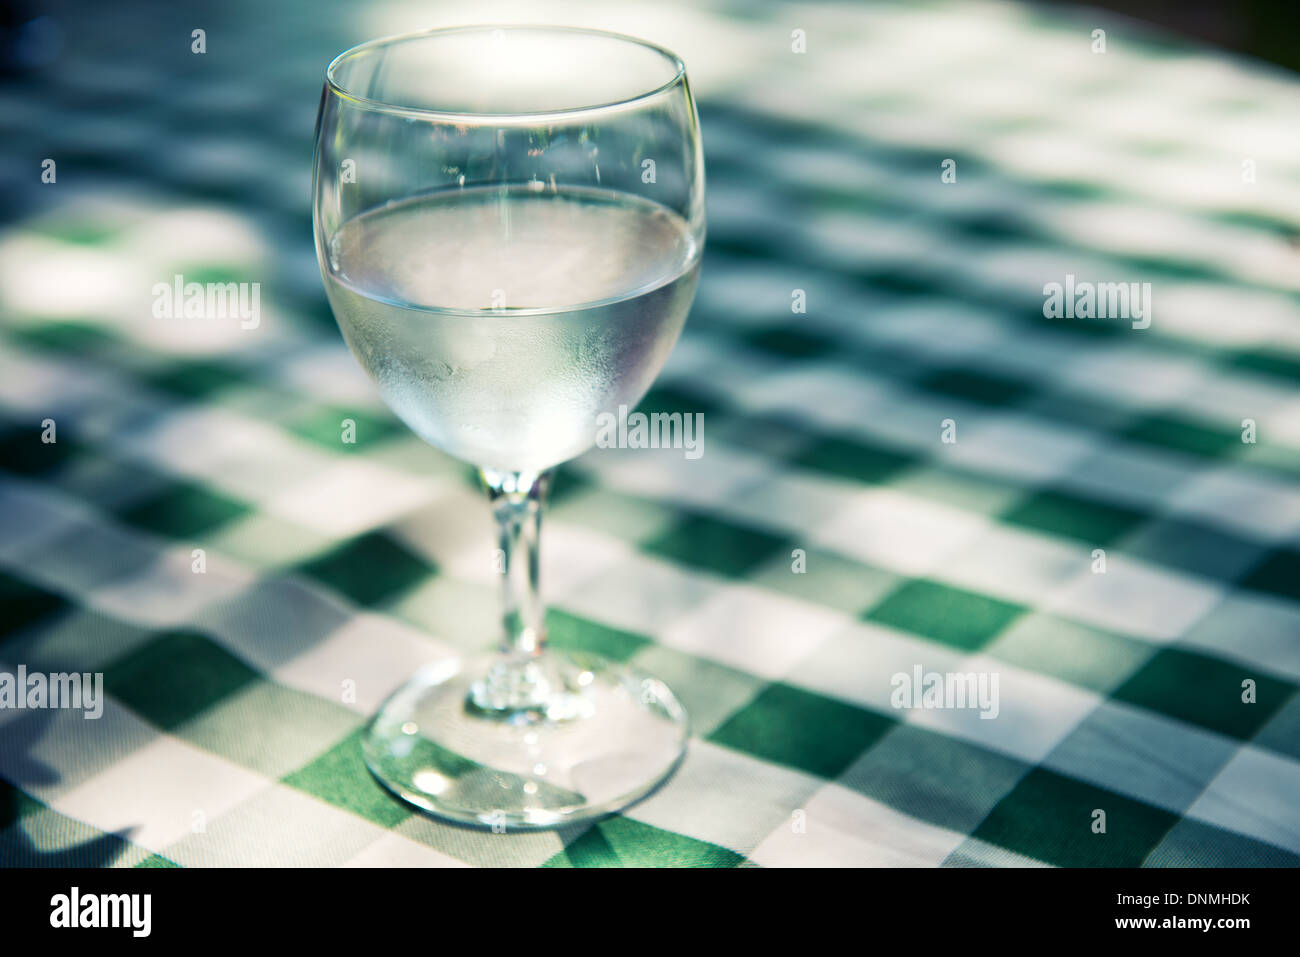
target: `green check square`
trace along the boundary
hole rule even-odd
[[[708,740],[776,763],[782,764],[825,778],[834,778],[846,769],[895,724],[892,720],[857,706],[780,683],[768,686],[754,699],[708,736]]]
[[[918,387],[924,390],[958,398],[996,405],[1009,405],[1021,402],[1036,391],[1035,386],[1024,380],[965,368],[954,368],[939,371],[924,377],[918,382]]]
[[[546,504],[548,508],[557,506],[561,502],[568,500],[592,488],[594,484],[575,469],[558,469],[553,476],[547,494]]]
[[[702,413],[706,416],[717,413],[721,408],[715,400],[707,398],[698,392],[666,385],[652,388],[637,405],[636,410],[648,414],[653,412],[690,414]]]
[[[801,467],[858,482],[873,483],[884,481],[916,463],[916,457],[877,445],[868,445],[858,440],[835,437],[827,437],[815,442],[792,459],[792,463]]]
[[[967,651],[977,651],[1025,611],[1024,607],[929,580],[918,579],[905,583],[864,615],[864,619],[904,630]]]
[[[283,783],[335,806],[340,807],[385,828],[395,827],[411,816],[412,812],[383,789],[371,776],[362,756],[360,737],[363,731],[359,728],[311,762],[283,778]]]
[[[433,565],[380,530],[350,540],[300,567],[301,572],[326,584],[362,605],[376,605],[411,589],[437,572]]]
[[[1270,553],[1243,577],[1239,584],[1244,587],[1263,591],[1300,601],[1300,551],[1292,549],[1280,549]]]
[[[780,259],[773,251],[771,243],[753,235],[728,234],[721,236],[710,236],[708,245],[709,253],[716,259],[722,257],[733,258],[740,261],[736,265],[742,265],[749,270],[760,266],[762,262]]]
[[[1262,674],[1248,665],[1233,663],[1176,648],[1166,648],[1161,650],[1113,694],[1114,699],[1142,707],[1240,739],[1249,739],[1283,706],[1296,690],[1295,685]],[[1248,679],[1256,682],[1254,703],[1243,702],[1243,682]]]
[[[1035,768],[1002,800],[973,832],[973,837],[1058,866],[1091,867],[1138,867],[1179,819],[1177,815],[1042,768]],[[1105,812],[1105,833],[1094,833],[1095,811]]]
[[[902,297],[916,296],[929,298],[943,291],[943,287],[937,283],[933,271],[927,272],[924,268],[902,264],[880,262],[875,264],[865,264],[857,270],[855,278],[866,292],[877,295],[889,293]]]
[[[122,226],[103,221],[93,222],[61,218],[32,224],[33,231],[43,237],[65,243],[83,246],[96,246],[107,245],[122,232]]]
[[[1300,359],[1282,355],[1272,350],[1247,350],[1229,355],[1227,364],[1232,367],[1273,376],[1284,380],[1294,385],[1300,385]]]
[[[787,326],[763,329],[744,337],[747,343],[763,351],[786,358],[797,359],[805,359],[818,357],[828,354],[837,348],[837,342],[830,337],[804,329]]]
[[[178,264],[169,273],[183,275],[185,284],[197,283],[201,285],[214,284],[224,285],[232,283],[238,284],[250,280],[247,268],[236,264],[207,261],[198,261]]]
[[[789,552],[790,544],[786,539],[752,528],[701,513],[689,513],[673,526],[643,543],[644,550],[671,561],[731,577],[743,576],[778,552]]]
[[[104,684],[109,693],[160,728],[173,729],[249,685],[262,679],[257,672],[209,638],[196,632],[180,631],[164,634],[104,668]]]
[[[1143,521],[1146,516],[1141,512],[1078,495],[1045,489],[1025,499],[1004,513],[1002,519],[1010,524],[1080,540],[1093,545],[1106,545]]]
[[[174,483],[161,492],[134,504],[120,514],[120,518],[126,523],[148,531],[175,538],[181,538],[199,535],[247,514],[250,510],[246,505],[199,485],[187,483]]]
[[[599,655],[611,660],[625,662],[651,643],[646,637],[600,624],[590,620],[572,615],[552,607],[547,613],[547,640],[552,646],[572,652],[580,652]]]
[[[604,820],[591,827],[545,863],[544,867],[734,867],[744,862],[745,858],[725,848],[620,816],[615,816]]]
[[[16,633],[32,623],[72,607],[67,600],[56,594],[0,571],[0,623],[0,639]]]
[[[394,418],[332,407],[315,409],[307,415],[287,423],[289,429],[304,438],[337,452],[352,453],[368,449],[387,440],[407,434],[405,427]]]
[[[601,824],[598,823],[567,844],[564,849],[545,861],[541,866],[545,868],[616,868],[625,866],[617,852],[602,831]]]
[[[1037,232],[1031,223],[1011,212],[999,210],[981,209],[949,217],[950,228],[968,238],[980,243],[1031,240],[1037,238]]]
[[[1240,433],[1234,430],[1218,430],[1171,416],[1158,414],[1141,418],[1122,433],[1122,437],[1159,446],[1176,451],[1204,457],[1223,457],[1228,451],[1241,442]]]
[[[849,211],[859,214],[876,214],[883,215],[895,213],[897,208],[884,192],[858,187],[846,187],[825,183],[807,184],[806,199],[810,206],[817,210],[829,211],[839,214]],[[901,106],[901,101],[892,105]]]
[[[23,341],[42,348],[84,356],[95,354],[116,345],[118,340],[99,326],[83,322],[42,322],[22,330],[18,337]]]
[[[209,397],[227,389],[246,383],[250,377],[244,371],[226,364],[210,361],[171,362],[162,370],[143,377],[143,381],[159,389],[192,399]]]

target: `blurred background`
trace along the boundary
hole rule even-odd
[[[1120,3],[1125,12],[1060,3],[223,3],[4,4],[0,27],[0,601],[0,669],[104,671],[109,701],[98,722],[63,712],[0,711],[0,859],[6,864],[517,864],[1293,865],[1300,861],[1300,99],[1294,4]],[[466,468],[421,444],[385,409],[347,352],[327,307],[310,235],[310,159],[323,70],[337,53],[371,37],[436,26],[511,20],[616,29],[668,46],[685,59],[699,104],[707,159],[709,235],[699,295],[676,353],[642,408],[705,413],[705,454],[595,449],[562,470],[542,550],[553,641],[638,662],[673,685],[694,718],[691,754],[676,778],[647,802],[588,830],[496,838],[417,818],[383,794],[361,767],[355,736],[366,715],[422,661],[489,644],[496,620],[487,510]],[[917,668],[999,675],[1000,716],[895,708],[889,676]],[[259,325],[154,318],[153,287],[173,278],[261,283]],[[1151,284],[1152,322],[1044,316],[1044,286],[1064,279]],[[1105,836],[1089,829],[1096,808],[1111,815]],[[356,422],[356,443],[340,443],[341,420]]]

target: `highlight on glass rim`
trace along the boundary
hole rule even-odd
[[[958,945],[969,935],[1239,940],[1286,925],[1287,875],[1300,861],[1300,70],[1294,5],[962,0],[731,4],[718,0],[199,3],[0,0],[0,833],[0,919],[14,936],[276,942],[388,931],[414,868],[886,869],[871,891],[871,927]],[[422,895],[462,911],[468,886],[434,883]],[[816,914],[854,920],[863,907],[825,899]]]

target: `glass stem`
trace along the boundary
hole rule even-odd
[[[539,656],[545,647],[545,609],[539,593],[539,539],[543,504],[554,472],[502,472],[481,468],[480,474],[488,490],[490,503],[498,526],[498,548],[496,559],[502,582],[502,632],[500,638],[500,653],[519,665]]]

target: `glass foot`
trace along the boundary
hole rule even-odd
[[[504,830],[555,827],[612,813],[642,798],[673,772],[685,751],[687,715],[670,690],[658,680],[606,659],[548,650],[538,658],[518,665],[500,656],[435,663],[421,670],[385,702],[363,735],[363,754],[372,773],[388,790],[421,809],[453,821]]]

